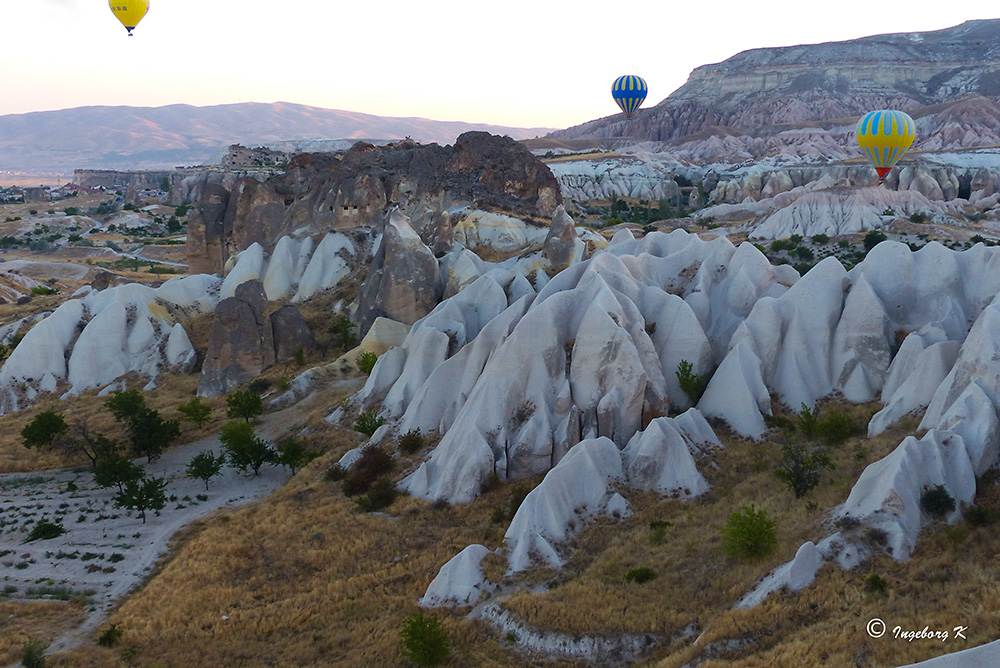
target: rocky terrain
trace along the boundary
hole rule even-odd
[[[233,656],[247,664],[405,665],[397,629],[416,610],[445,621],[457,665],[812,665],[894,666],[966,649],[927,666],[996,659],[995,526],[1000,508],[1000,368],[997,363],[1000,167],[994,121],[1000,110],[993,85],[996,22],[985,20],[934,33],[881,36],[815,47],[755,50],[695,71],[685,88],[632,120],[604,119],[529,144],[474,131],[445,146],[407,140],[297,156],[275,174],[200,173],[184,179],[156,202],[113,198],[49,213],[7,204],[0,309],[0,409],[12,435],[0,444],[13,474],[0,482],[49,517],[104,501],[63,493],[77,473],[58,472],[29,490],[25,471],[69,462],[23,449],[15,434],[44,408],[65,407],[82,415],[116,390],[139,388],[165,410],[196,396],[217,407],[237,390],[263,388],[268,423],[307,441],[317,458],[259,505],[208,517],[155,577],[106,619],[122,628],[127,654],[93,646],[82,632],[59,643],[66,665],[124,664],[219,665]],[[909,108],[919,124],[916,151],[881,184],[849,143],[856,116],[875,103]],[[10,569],[6,598],[31,599],[26,578],[82,587],[102,584],[104,575],[34,557],[86,544],[113,550],[85,522],[62,538],[37,541]],[[730,550],[728,527],[746,509],[770,517],[774,543],[757,555]],[[107,528],[164,547],[158,527],[173,522],[167,512],[147,532],[126,512]],[[915,642],[899,632],[951,628],[967,625],[964,642]],[[12,553],[37,519],[19,512],[2,536]],[[237,497],[234,473],[205,507]],[[150,269],[185,271],[171,278],[136,271],[158,254]],[[192,442],[213,445],[220,418]],[[200,606],[177,594],[193,588],[207,592]],[[122,568],[142,569],[150,561],[123,554]],[[132,580],[121,580],[103,598],[115,602]],[[888,622],[884,638],[867,621]]]

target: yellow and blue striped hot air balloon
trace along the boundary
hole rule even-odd
[[[647,96],[647,84],[641,77],[633,75],[625,75],[616,79],[612,87],[612,96],[627,118],[631,118]]]
[[[149,8],[150,0],[109,0],[109,7],[115,15],[122,23],[128,31],[128,35],[132,37],[132,31],[145,15]]]
[[[858,144],[867,154],[874,165],[880,180],[884,180],[891,169],[912,144],[915,138],[915,124],[912,118],[904,112],[893,110],[871,111],[859,121],[856,133]]]

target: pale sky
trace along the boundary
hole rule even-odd
[[[491,3],[448,0],[200,0],[151,0],[150,11],[130,39],[104,0],[0,0],[0,115],[92,105],[157,106],[176,103],[199,105],[283,101],[386,116],[409,116],[526,127],[567,127],[618,112],[609,94],[612,81],[621,74],[639,74],[650,86],[645,106],[656,104],[685,82],[693,67],[721,61],[745,49],[834,41],[875,34],[943,29],[970,19],[1000,17],[996,3],[882,2],[848,0],[819,2],[722,0],[714,2],[513,0]]]

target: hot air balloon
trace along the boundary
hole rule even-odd
[[[625,75],[616,79],[612,87],[612,96],[617,104],[625,114],[626,118],[631,118],[635,112],[643,102],[647,94],[647,83],[640,77],[632,75]]]
[[[145,15],[150,7],[150,0],[109,0],[109,6],[114,14],[121,22],[125,27],[128,32],[129,36],[132,36],[132,31]]]
[[[871,111],[859,121],[856,133],[858,144],[867,154],[874,165],[880,181],[884,180],[892,168],[912,144],[915,138],[915,124],[912,118],[904,112],[893,110]]]

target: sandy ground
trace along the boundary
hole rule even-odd
[[[280,486],[288,477],[287,469],[265,465],[259,477],[245,476],[228,467],[210,481],[208,491],[203,481],[185,478],[185,466],[194,455],[207,450],[222,451],[216,435],[168,451],[161,459],[147,465],[144,459],[135,460],[146,467],[147,475],[167,478],[168,504],[158,513],[147,511],[145,524],[137,512],[115,509],[112,499],[115,491],[97,487],[88,468],[0,475],[0,576],[9,600],[46,597],[45,591],[85,595],[91,602],[87,621],[82,627],[56,640],[49,649],[50,653],[69,648],[97,627],[117,602],[147,576],[157,559],[165,553],[171,536],[186,524],[221,507],[242,504],[263,497]],[[36,522],[44,519],[63,525],[67,532],[57,538],[23,543]]]

